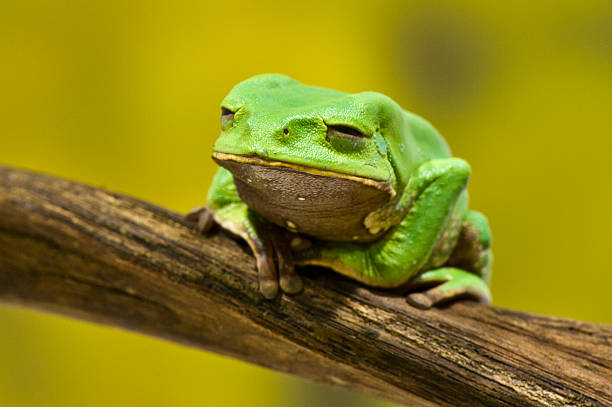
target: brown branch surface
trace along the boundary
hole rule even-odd
[[[401,297],[366,289],[333,273],[312,269],[304,270],[305,292],[293,297],[282,296],[273,301],[264,300],[258,290],[254,260],[247,249],[218,230],[208,237],[199,236],[180,214],[129,197],[58,178],[0,166],[0,298],[2,302],[36,308],[121,327],[216,352],[277,370],[412,406],[612,406],[612,326],[532,314],[462,302],[446,308],[424,311],[409,307]]]

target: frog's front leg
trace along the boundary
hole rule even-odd
[[[204,206],[199,206],[192,209],[185,215],[185,219],[191,222],[196,223],[196,230],[201,233],[204,234],[208,233],[214,224],[214,213],[208,207]]]
[[[288,294],[297,294],[303,289],[303,283],[301,277],[295,272],[295,264],[292,252],[288,242],[291,241],[290,232],[284,230],[260,217],[248,209],[248,223],[252,226],[245,237],[256,258],[258,271],[260,292],[268,299],[272,299],[277,296],[279,289]]]
[[[252,250],[256,259],[260,291],[267,299],[273,299],[278,295],[279,287],[287,294],[295,294],[301,291],[303,284],[300,276],[296,273],[292,252],[288,244],[287,232],[263,220],[259,220],[255,214],[251,214],[246,205],[234,204],[234,207],[226,207],[219,212],[206,207],[195,208],[187,214],[186,218],[191,221],[196,222],[196,228],[202,233],[207,233],[214,223],[219,223],[222,227],[243,238],[248,244]]]
[[[215,222],[223,228],[244,239],[253,251],[257,264],[260,291],[266,298],[271,299],[277,296],[279,289],[289,294],[295,294],[301,291],[303,286],[301,278],[295,271],[295,265],[292,253],[288,243],[291,239],[288,232],[266,221],[250,210],[246,204],[240,199],[236,191],[232,176],[226,169],[220,167],[214,179],[208,195],[207,206],[195,208],[186,215],[186,219],[196,223],[196,228],[203,233],[208,232]]]

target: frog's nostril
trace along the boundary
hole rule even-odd
[[[289,130],[286,128],[284,128],[283,133],[284,135],[288,135],[289,134]]]

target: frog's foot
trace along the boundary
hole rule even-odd
[[[290,239],[285,231],[271,224],[262,222],[257,222],[257,236],[250,236],[246,239],[253,250],[257,262],[260,290],[264,297],[268,299],[273,299],[278,295],[279,287],[284,292],[288,294],[296,294],[303,290],[303,283],[301,278],[295,270],[295,264],[292,252],[289,243]]]
[[[211,229],[214,224],[213,212],[208,208],[204,206],[200,206],[192,209],[185,215],[185,219],[192,222],[196,222],[196,228],[198,232],[203,234],[207,233]]]
[[[460,297],[468,297],[487,304],[491,302],[491,296],[487,285],[482,278],[472,273],[461,269],[449,267],[426,271],[412,279],[408,286],[408,290],[418,289],[424,287],[430,287],[423,291],[411,293],[407,297],[407,301],[412,305],[418,308],[424,309],[428,309],[439,303]]]

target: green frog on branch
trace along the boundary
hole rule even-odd
[[[214,146],[213,158],[220,166],[208,193],[207,205],[193,210],[188,215],[204,233],[215,223],[246,240],[256,256],[261,293],[268,299],[276,298],[280,290],[288,294],[298,294],[302,288],[302,281],[294,266],[303,265],[324,266],[369,286],[383,288],[405,288],[409,303],[421,308],[427,308],[444,301],[466,296],[484,302],[491,302],[488,286],[491,265],[490,232],[486,218],[478,212],[468,210],[467,184],[471,171],[467,161],[452,157],[446,142],[429,122],[403,109],[387,96],[373,92],[351,94],[302,84],[283,75],[266,74],[256,76],[236,85],[222,102],[221,133]]]

